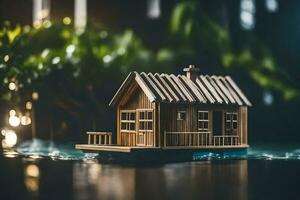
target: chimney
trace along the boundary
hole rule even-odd
[[[201,69],[197,68],[193,65],[189,65],[189,66],[188,68],[184,68],[183,71],[186,72],[186,77],[189,79],[193,81],[195,81],[196,77],[197,79],[198,73],[200,70]]]

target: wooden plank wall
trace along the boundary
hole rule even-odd
[[[154,109],[153,113],[154,121],[153,119],[154,135],[154,139],[155,137],[158,142],[157,132],[157,128],[158,128],[156,124],[155,119],[157,119],[157,115],[158,115],[155,109],[157,107],[155,103],[151,103],[147,96],[145,94],[139,86],[134,82],[130,87],[126,96],[124,96],[120,102],[120,105],[118,106],[117,113],[118,118],[117,119],[117,144],[121,146],[121,139],[120,124],[121,118],[120,120],[121,115],[120,114],[121,110],[126,110],[147,109]],[[156,141],[155,144],[158,144]]]
[[[141,89],[142,88],[138,87],[131,93],[131,95],[127,100],[126,102],[122,102],[123,104],[124,105],[120,105],[120,109],[125,110],[145,109],[149,109],[154,108],[152,104],[149,100],[148,98]]]
[[[240,108],[236,106],[212,105],[191,104],[179,103],[175,104],[165,103],[160,103],[160,126],[159,130],[160,134],[160,142],[159,144],[163,145],[164,131],[173,132],[198,132],[198,111],[201,110],[205,111],[206,110],[210,111],[209,114],[209,119],[211,123],[209,123],[209,130],[213,132],[213,111],[222,111],[222,113],[235,111],[238,112],[238,128],[239,132],[238,135],[243,139],[242,144],[247,144],[247,108],[248,107],[244,106]],[[186,120],[177,120],[177,111],[186,111]],[[224,128],[224,121],[223,126]],[[224,118],[224,113],[223,116]]]
[[[239,108],[240,116],[240,127],[241,139],[241,143],[244,144],[248,144],[248,110],[247,106],[243,106]]]

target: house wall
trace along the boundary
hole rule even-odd
[[[163,146],[164,134],[165,131],[170,132],[198,132],[198,111],[209,111],[209,131],[214,135],[213,126],[213,111],[222,111],[223,113],[228,112],[233,112],[233,111],[238,113],[238,134],[241,139],[242,144],[247,144],[247,107],[245,106],[239,108],[238,106],[220,105],[214,105],[192,104],[186,104],[182,103],[180,104],[160,103],[160,127],[158,130],[160,137],[160,145]],[[177,120],[177,111],[186,111],[186,120]],[[224,118],[223,120],[223,133],[224,135]]]
[[[158,141],[156,134],[157,134],[157,124],[155,121],[157,118],[157,114],[156,107],[157,109],[157,104],[153,102],[150,102],[148,98],[139,86],[134,82],[129,88],[127,93],[123,96],[121,101],[117,108],[117,144],[121,146],[121,130],[120,132],[121,112],[122,110],[126,110],[147,109],[153,109],[153,126],[154,140],[155,140],[154,144],[156,145],[159,144],[155,141]],[[136,128],[137,126],[137,121],[136,123]]]
[[[154,144],[156,146],[163,146],[164,142],[164,131],[173,132],[198,132],[198,111],[201,110],[205,111],[209,111],[209,129],[214,135],[213,128],[213,111],[231,112],[234,111],[238,113],[238,134],[241,140],[241,144],[247,144],[247,107],[245,106],[240,107],[236,106],[226,105],[209,105],[201,104],[171,103],[162,103],[150,102],[148,98],[145,94],[137,84],[132,84],[129,88],[127,93],[122,98],[117,108],[117,144],[121,145],[120,134],[120,116],[121,110],[151,109],[153,109],[153,122]],[[177,120],[177,111],[186,111],[186,120]]]

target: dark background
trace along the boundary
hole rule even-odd
[[[246,45],[256,47],[263,44],[275,60],[279,70],[279,77],[283,76],[289,86],[299,92],[300,69],[299,65],[300,39],[300,2],[295,0],[288,1],[278,0],[278,10],[272,13],[268,12],[265,6],[265,1],[256,1],[255,26],[253,30],[244,30],[240,24],[240,0],[222,0],[209,1],[199,0],[197,4],[197,12],[204,14],[213,20],[227,31],[234,51],[239,49]],[[283,98],[281,91],[268,87],[261,86],[248,75],[247,70],[234,69],[228,70],[209,53],[205,49],[205,44],[198,46],[196,56],[174,61],[169,71],[173,73],[181,73],[182,68],[192,63],[201,68],[201,73],[218,74],[230,74],[248,96],[253,105],[249,110],[249,131],[250,143],[273,142],[300,142],[300,135],[298,129],[300,101],[298,97],[290,99]],[[171,15],[175,6],[182,2],[177,0],[161,0],[161,16],[157,19],[148,19],[147,14],[147,1],[133,0],[129,1],[115,0],[110,1],[98,0],[88,0],[88,14],[89,22],[104,25],[110,30],[117,32],[132,29],[143,42],[144,46],[154,51],[158,51],[162,47],[175,43],[170,37],[169,27]],[[10,21],[12,25],[32,25],[32,0],[0,0],[0,25],[2,26],[6,21]],[[69,128],[64,133],[68,137],[57,137],[58,139],[67,138],[76,141],[83,135],[83,131],[94,129],[101,130],[115,130],[115,109],[108,109],[95,122],[89,123],[75,119],[69,116],[65,118]],[[70,0],[51,0],[51,20],[60,21],[66,16],[73,18],[74,1]],[[41,103],[37,103],[36,115],[37,133],[42,138],[49,138],[48,114],[52,110]],[[109,87],[105,93],[97,91],[100,101],[107,105],[121,82],[121,77],[119,81]],[[267,92],[274,98],[270,105],[264,102],[264,96]],[[4,118],[7,103],[2,104],[2,114]],[[55,116],[54,123],[55,119],[60,120],[60,116]],[[78,129],[78,123],[84,124]],[[54,124],[53,133],[57,132]],[[167,71],[163,67],[160,71]],[[123,77],[124,75],[114,74]],[[5,126],[5,121],[1,126]],[[54,77],[53,82],[57,81]]]

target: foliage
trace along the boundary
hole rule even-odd
[[[50,113],[50,118],[57,118],[56,116],[81,119],[82,118],[87,121],[94,121],[100,118],[105,118],[105,114],[107,110],[108,103],[114,92],[128,73],[135,70],[142,71],[151,71],[155,72],[163,70],[160,66],[168,62],[168,58],[163,51],[158,52],[157,54],[144,47],[142,41],[134,34],[132,30],[126,30],[121,33],[115,33],[102,27],[97,27],[90,25],[84,33],[80,35],[76,35],[72,25],[61,23],[52,23],[48,21],[39,27],[31,27],[27,26],[23,27],[17,26],[13,28],[8,23],[0,32],[0,79],[3,83],[0,88],[2,100],[6,101],[12,106],[19,105],[19,107],[24,107],[24,102],[32,99],[31,94],[38,91],[40,98],[38,102],[39,106],[43,112]],[[10,91],[9,86],[10,83],[16,83],[16,89]]]
[[[222,66],[226,69],[238,71],[239,70],[243,71],[262,88],[274,91],[280,93],[285,100],[299,99],[300,95],[300,89],[295,83],[297,78],[286,72],[283,67],[277,65],[269,49],[252,34],[247,35],[241,41],[237,38],[231,38],[227,30],[206,15],[204,10],[201,9],[197,1],[184,1],[176,5],[173,11],[171,18],[170,29],[172,34],[173,40],[171,49],[186,49],[191,53],[190,57],[198,57],[205,52],[205,56],[209,56],[211,60],[217,61],[217,65]]]

